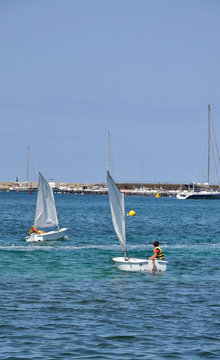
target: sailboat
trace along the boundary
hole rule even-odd
[[[126,242],[125,212],[124,203],[124,194],[120,192],[116,184],[110,174],[108,169],[107,174],[107,181],[109,197],[112,219],[114,228],[124,253],[124,257],[115,257],[112,259],[115,264],[120,270],[129,271],[146,271],[150,272],[154,271],[158,272],[162,272],[166,271],[167,261],[161,260],[140,259],[131,257],[127,257]]]
[[[208,187],[207,190],[200,190],[200,186],[204,188],[206,184],[199,184],[194,183],[193,185],[193,189],[191,190],[185,190],[176,195],[177,199],[182,199],[180,200],[187,199],[220,199],[220,192],[212,190]]]
[[[50,231],[48,232],[40,231],[40,233],[33,233],[29,236],[25,237],[27,242],[31,242],[49,240],[57,240],[65,237],[66,233],[68,229],[66,228],[59,228],[57,213],[55,203],[53,192],[51,187],[41,173],[39,172],[38,192],[37,197],[34,225],[35,227],[46,228],[57,227],[57,230]]]
[[[208,105],[208,165],[207,182],[203,184],[195,183],[193,183],[193,185],[192,189],[188,190],[181,191],[176,197],[178,198],[176,199],[220,199],[220,191],[215,191],[210,188],[210,182],[209,184],[210,176],[210,158],[211,138],[211,132],[210,128],[211,112],[210,105]],[[216,147],[218,151],[217,145],[216,143]],[[219,153],[218,156],[219,158]]]

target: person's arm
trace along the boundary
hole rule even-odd
[[[156,260],[157,258],[157,256],[155,254],[150,257],[148,259]]]

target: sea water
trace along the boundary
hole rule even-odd
[[[26,243],[25,238],[33,222],[36,202],[36,193],[30,194],[19,192],[0,192],[0,359],[106,359],[110,360],[163,359],[220,359],[220,200],[180,200],[173,198],[125,197],[126,214],[131,210],[136,210],[136,216],[126,216],[127,245],[128,256],[147,257],[153,254],[153,241],[158,240],[168,262],[167,272],[163,274],[140,273],[125,272],[118,270],[112,262],[113,256],[122,256],[122,251],[112,225],[108,196],[61,194],[55,194],[60,227],[68,227],[68,239],[43,243]]]

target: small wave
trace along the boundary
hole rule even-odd
[[[53,251],[62,250],[75,250],[92,249],[111,250],[115,248],[117,249],[121,247],[118,245],[108,246],[110,245],[94,245],[74,246],[69,245],[65,246],[64,245],[55,247],[51,245],[43,245],[39,246],[39,244],[23,246],[19,245],[15,245],[14,244],[10,245],[0,246],[0,250],[17,251],[34,251],[55,250]]]
[[[120,244],[92,245],[58,245],[54,246],[55,243],[51,244],[46,244],[40,243],[42,244],[37,244],[17,245],[13,244],[9,245],[1,245],[0,250],[9,251],[47,251],[51,250],[55,251],[64,250],[62,251],[71,250],[84,250],[88,249],[107,250],[120,250],[121,248]],[[180,249],[208,248],[212,247],[216,248],[220,248],[220,243],[207,243],[189,244],[183,243],[185,244],[168,244],[162,245],[162,249],[167,249],[171,250]],[[128,251],[133,250],[152,250],[152,244],[139,244],[129,245],[128,243],[127,248]]]

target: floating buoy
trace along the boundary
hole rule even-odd
[[[136,214],[136,212],[134,210],[132,210],[126,215],[131,216],[137,215]]]
[[[158,192],[155,196],[157,198],[161,197],[160,196]]]

